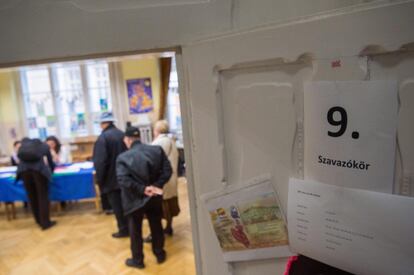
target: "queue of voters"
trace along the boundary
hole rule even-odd
[[[127,266],[141,269],[145,267],[143,249],[144,239],[152,245],[152,250],[159,264],[167,260],[167,253],[164,248],[164,234],[173,235],[172,220],[180,211],[178,203],[177,183],[178,152],[175,144],[175,140],[168,135],[168,123],[164,121],[155,122],[154,131],[155,139],[152,144],[143,144],[140,140],[140,130],[136,127],[128,126],[124,132],[116,128],[116,121],[111,112],[105,112],[100,115],[99,121],[102,131],[95,143],[92,158],[95,170],[96,183],[99,188],[102,197],[106,197],[113,212],[116,220],[117,228],[112,235],[113,238],[130,238],[131,256],[124,262]],[[67,162],[66,156],[62,154],[62,146],[58,138],[54,136],[48,136],[44,142],[39,139],[24,138],[14,143],[14,152],[10,159],[17,167],[15,182],[23,180],[28,198],[28,206],[33,215],[34,220],[42,230],[46,230],[58,224],[56,220],[51,220],[50,215],[48,190],[55,167]],[[142,235],[142,223],[144,218],[148,219],[151,234],[145,238]],[[161,226],[163,217],[166,221],[166,227]]]

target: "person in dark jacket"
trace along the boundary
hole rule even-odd
[[[48,145],[37,139],[24,138],[21,143],[18,153],[19,160],[16,176],[16,181],[22,178],[26,190],[34,218],[37,224],[44,230],[48,229],[56,224],[56,222],[50,220],[48,190],[48,186],[51,181],[53,171],[55,166],[52,159]]]
[[[102,133],[98,138],[94,146],[93,155],[93,160],[96,173],[96,179],[102,194],[107,197],[117,220],[118,232],[111,234],[115,238],[128,237],[128,226],[126,217],[123,214],[122,204],[120,187],[119,187],[116,176],[116,159],[118,155],[125,151],[126,147],[123,141],[124,133],[114,125],[115,120],[111,112],[105,112],[101,114],[100,123],[102,129]]]
[[[144,214],[148,219],[152,236],[152,250],[157,259],[158,264],[166,261],[166,253],[164,249],[164,235],[161,222],[162,216],[162,188],[172,175],[172,168],[168,159],[163,150],[160,146],[153,146],[140,143],[140,131],[135,127],[128,127],[125,134],[125,143],[130,149],[119,156],[116,163],[116,168],[118,180],[121,187],[124,213],[128,218],[129,230],[131,241],[132,258],[126,259],[126,265],[138,268],[144,268],[143,242],[142,233],[142,223]]]

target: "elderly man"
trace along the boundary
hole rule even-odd
[[[118,155],[125,151],[126,147],[123,141],[124,133],[114,125],[115,120],[111,112],[102,113],[99,121],[102,129],[102,132],[95,143],[93,153],[93,160],[96,173],[97,182],[100,188],[102,194],[106,195],[115,215],[117,222],[118,232],[112,234],[113,238],[129,237],[127,220],[123,213],[120,187],[119,187],[116,176],[116,159]]]
[[[124,212],[128,217],[129,231],[131,243],[132,258],[126,260],[126,265],[142,269],[145,267],[144,263],[142,229],[142,223],[144,214],[148,219],[152,236],[152,250],[157,259],[158,264],[166,261],[166,253],[164,249],[164,235],[161,222],[162,214],[162,189],[165,184],[171,178],[172,170],[169,160],[160,146],[153,146],[140,143],[140,131],[135,127],[128,127],[126,131],[124,140],[129,150],[121,154],[117,159],[116,168],[118,180],[121,187]]]

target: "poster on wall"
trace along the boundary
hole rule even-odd
[[[77,119],[78,129],[81,130],[85,130],[86,128],[85,114],[83,113],[78,113],[77,115]]]
[[[262,177],[251,180],[245,185],[230,186],[221,191],[203,195],[202,198],[208,211],[209,217],[223,255],[224,260],[229,262],[280,257],[284,257],[292,255],[288,246],[288,238],[286,225],[277,195],[271,183],[270,177]]]
[[[398,108],[397,85],[396,81],[321,81],[305,83],[304,109],[305,133],[305,179],[347,187],[364,189],[381,192],[391,193],[393,189],[394,171],[396,144],[396,133]]]
[[[108,110],[108,100],[105,98],[101,98],[100,101],[100,108],[101,112],[107,112]]]
[[[151,78],[141,78],[139,79],[135,79],[127,80],[128,99],[129,105],[129,110],[130,114],[136,114],[147,113],[153,111],[153,98],[151,84]]]
[[[54,116],[47,116],[47,127],[49,128],[56,127],[56,117]]]
[[[39,133],[39,137],[41,140],[45,140],[46,139],[48,135],[47,130],[46,128],[38,128]]]
[[[36,102],[37,115],[40,116],[44,116],[45,114],[45,107],[43,102]]]
[[[293,251],[355,274],[374,274],[378,275],[401,274],[414,274],[414,239],[412,235],[414,231],[414,219],[411,218],[414,207],[414,198],[364,190],[341,187],[308,180],[290,179],[289,184],[288,207],[288,224],[290,245]]]
[[[28,125],[29,129],[37,129],[37,125],[36,118],[34,117],[30,117],[32,118],[28,118]]]

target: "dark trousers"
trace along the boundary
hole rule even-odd
[[[49,207],[48,188],[48,181],[43,175],[38,172],[34,171],[27,171],[22,173],[22,177],[24,184],[28,197],[32,212],[36,222],[40,227],[45,228],[49,226],[51,222],[50,219]]]
[[[121,195],[121,191],[120,190],[116,190],[110,192],[106,194],[109,202],[114,212],[117,221],[118,231],[121,233],[127,233],[128,231],[128,226],[127,219],[124,215],[123,211]]]
[[[142,226],[142,222],[145,214],[149,222],[152,239],[152,250],[154,254],[157,258],[165,255],[164,244],[164,235],[161,221],[162,217],[162,196],[157,196],[152,198],[143,207],[135,211],[128,215],[129,231],[131,243],[131,247],[132,255],[133,259],[140,261],[144,260],[143,249]]]
[[[100,196],[101,198],[102,209],[105,211],[112,210],[112,208],[109,202],[107,194],[102,194],[102,192]]]

